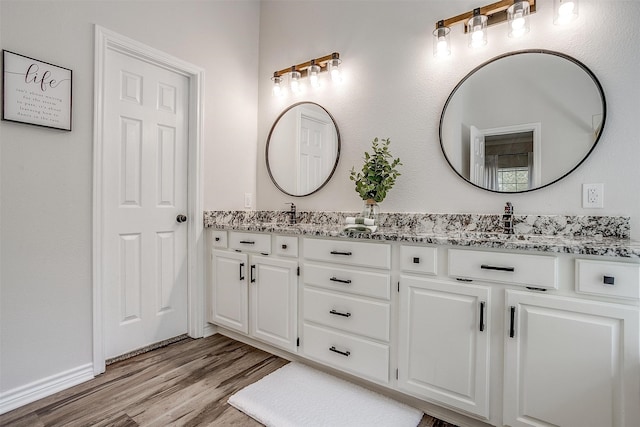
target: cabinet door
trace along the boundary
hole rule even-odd
[[[399,384],[400,388],[424,399],[445,404],[488,419],[489,413],[489,356],[490,328],[489,309],[490,287],[474,286],[402,275],[400,282]]]
[[[295,352],[297,347],[297,262],[290,260],[276,259],[258,256],[252,256],[251,261],[251,269],[249,273],[250,279],[251,307],[250,311],[251,335],[256,338],[282,348]]]
[[[248,333],[248,296],[247,279],[249,272],[246,254],[213,250],[213,288],[211,306],[211,322],[244,333]]]
[[[595,426],[600,427],[617,426],[636,427],[640,425],[639,324],[638,308],[614,304],[512,291],[506,291],[507,312],[505,357],[504,424],[510,426],[551,426],[574,427]]]

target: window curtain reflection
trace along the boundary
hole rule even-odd
[[[484,188],[491,190],[498,190],[498,155],[485,155],[485,165]]]

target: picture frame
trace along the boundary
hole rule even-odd
[[[21,123],[62,130],[71,131],[72,113],[72,70],[3,49],[2,97],[3,99],[2,120]]]

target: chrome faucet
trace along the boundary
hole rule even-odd
[[[503,226],[503,234],[514,234],[514,225],[513,220],[514,210],[513,206],[511,202],[507,202],[504,208],[504,213],[502,218]]]
[[[290,209],[289,211],[285,211],[285,214],[289,216],[289,224],[296,224],[297,220],[296,215],[296,207],[294,203],[285,203],[290,205]]]

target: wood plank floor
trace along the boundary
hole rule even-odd
[[[288,363],[286,360],[220,335],[215,335],[208,338],[196,340],[187,339],[110,365],[105,373],[92,380],[32,403],[0,416],[0,426],[22,427],[71,426],[123,427],[146,426],[261,426],[257,422],[226,403],[230,395]],[[455,426],[425,415],[419,427],[451,427]]]

